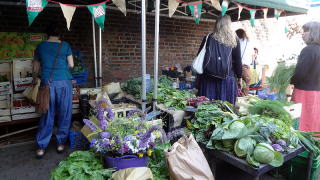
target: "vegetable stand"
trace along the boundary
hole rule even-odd
[[[205,153],[209,159],[207,160],[211,161],[213,160],[213,161],[217,158],[234,166],[242,170],[251,175],[252,175],[254,180],[259,180],[260,176],[261,176],[267,172],[268,172],[276,167],[267,164],[261,165],[257,168],[254,167],[249,165],[245,160],[237,157],[231,154],[217,150],[212,150],[207,148],[206,149],[204,144],[199,143],[203,150],[204,148]],[[296,149],[287,154],[284,154],[284,160],[285,162],[297,156],[297,155],[305,150],[303,147],[300,147]],[[308,160],[307,175],[306,180],[310,179],[311,171],[312,158],[312,154],[310,152],[309,155]],[[215,168],[211,170],[215,173]]]

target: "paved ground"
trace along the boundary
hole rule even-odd
[[[24,144],[15,145],[3,148],[0,149],[0,179],[3,180],[46,180],[50,179],[50,171],[57,166],[59,162],[67,157],[71,150],[68,150],[62,154],[56,154],[55,146],[52,142],[47,150],[45,156],[41,159],[35,159],[35,146],[33,142]]]
[[[43,159],[35,159],[35,147],[34,143],[30,143],[18,144],[0,148],[0,180],[50,180],[50,171],[56,167],[60,161],[66,158],[72,151],[71,149],[67,149],[67,151],[62,154],[57,154],[55,148],[55,144],[51,143]],[[222,164],[217,169],[216,180],[249,180],[253,179],[242,171],[237,169],[232,166],[227,164]],[[273,178],[269,175],[265,175],[261,180],[284,180],[280,178]]]

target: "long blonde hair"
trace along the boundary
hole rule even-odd
[[[231,19],[229,15],[224,15],[226,16],[219,17],[216,22],[215,24],[215,28],[213,34],[213,38],[219,42],[225,45],[233,48],[237,46],[237,42],[235,34],[231,27]]]

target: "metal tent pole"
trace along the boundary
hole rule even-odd
[[[96,40],[95,29],[95,25],[94,18],[92,15],[92,26],[93,42],[93,50],[94,56],[93,54],[94,60],[94,75],[95,87],[98,87],[98,75],[97,64],[96,49]]]
[[[99,28],[99,75],[98,79],[99,83],[98,83],[99,85],[97,86],[102,87],[102,30],[103,29]]]
[[[154,96],[153,107],[153,111],[156,111],[157,98],[158,82],[158,64],[159,56],[158,58],[159,50],[159,24],[160,6],[160,0],[156,0],[155,18],[155,33],[154,50],[154,92],[153,90]]]
[[[146,4],[145,0],[142,0],[141,3],[142,3],[141,8],[141,24],[142,40],[141,51],[142,49],[141,56],[142,76],[142,96],[141,94],[142,100],[142,110],[144,111],[146,108]]]

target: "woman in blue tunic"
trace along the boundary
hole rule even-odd
[[[235,105],[237,94],[237,78],[241,79],[242,73],[242,65],[241,60],[240,47],[239,43],[236,38],[235,32],[231,29],[231,20],[230,16],[226,15],[218,18],[215,24],[214,32],[208,36],[206,47],[206,54],[204,60],[204,70],[203,74],[197,76],[197,82],[198,96],[205,96],[212,100],[218,100],[227,101]],[[209,62],[217,61],[219,60],[228,61],[227,66],[228,71],[225,78],[220,78],[213,76],[207,72],[212,72],[213,69],[217,69],[216,71],[222,71],[215,67],[211,67]],[[204,45],[206,40],[206,36],[205,36],[200,46],[198,55]],[[209,67],[205,67],[207,64]]]
[[[38,147],[36,154],[36,158],[42,158],[51,139],[55,116],[57,117],[58,123],[58,129],[56,133],[57,145],[57,152],[60,153],[64,151],[64,145],[67,139],[71,122],[72,112],[72,76],[68,68],[73,68],[74,64],[71,49],[69,44],[59,39],[60,34],[58,27],[51,25],[47,30],[48,40],[40,43],[37,47],[35,52],[33,64],[34,70],[34,78],[38,75],[40,70],[41,85],[45,85],[49,84],[50,91],[49,108],[47,113],[41,116],[36,137],[36,143]]]

